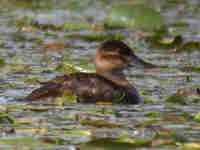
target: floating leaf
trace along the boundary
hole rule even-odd
[[[48,107],[40,106],[30,106],[32,107],[27,107],[29,110],[37,112],[43,112],[48,111]]]
[[[185,122],[186,120],[186,118],[182,115],[171,115],[167,113],[165,114],[164,115],[164,120],[167,121],[180,122]]]
[[[76,72],[94,72],[93,66],[92,66],[90,67],[89,64],[86,65],[85,63],[85,65],[89,68],[84,67],[85,68],[80,67],[80,65],[74,65],[68,64],[64,64],[61,66],[57,66],[56,70],[57,69],[61,69],[58,67],[64,67],[65,68],[65,72],[67,73]],[[89,67],[92,68],[90,70]]]
[[[192,101],[194,103],[200,103],[200,98],[193,98]]]
[[[170,22],[168,25],[168,26],[173,27],[188,27],[190,24],[187,22],[178,21],[176,22]]]
[[[22,138],[1,138],[0,140],[0,144],[16,144],[23,143],[26,144],[24,143],[28,144],[32,143],[34,140],[32,137],[26,137]]]
[[[14,124],[16,121],[15,120],[11,115],[7,114],[0,114],[0,124],[9,124],[7,123]]]
[[[144,114],[145,117],[157,118],[161,118],[162,117],[161,113],[155,112],[152,112]]]
[[[50,44],[46,44],[42,46],[42,49],[47,50],[52,50],[56,51],[63,50],[66,48],[69,48],[69,45],[64,43],[48,43]]]
[[[154,135],[154,140],[167,139],[171,141],[172,139],[173,143],[182,142],[182,143],[187,141],[187,138],[183,136],[183,135],[176,131],[172,129],[166,129],[162,128],[158,130],[157,131],[155,137]]]
[[[30,147],[31,146],[38,146],[38,147],[43,145],[44,146],[47,148],[50,147],[48,148],[52,148],[52,144],[46,143],[47,144],[42,144],[41,141],[36,139],[32,137],[24,137],[20,138],[1,138],[0,141],[0,145],[7,145],[5,144],[9,145],[13,145],[17,146],[18,145],[22,147],[26,146],[25,145]]]
[[[196,72],[200,72],[200,65],[195,65],[197,66],[187,66],[180,68],[184,71],[189,71]]]
[[[186,150],[200,150],[200,142],[189,142],[191,143],[186,143],[182,145],[181,146]]]
[[[152,29],[160,27],[162,24],[163,26],[163,18],[160,13],[155,11],[154,9],[146,7],[142,5],[123,4],[116,4],[118,5],[114,5],[110,10],[107,17],[105,19],[105,24],[109,27],[126,27],[133,28],[148,29]]]
[[[84,120],[79,121],[82,123],[80,124],[92,126],[100,128],[102,127],[109,128],[122,128],[125,126],[123,125],[118,123],[114,123],[106,122],[102,120],[93,121],[87,120],[84,119]]]
[[[176,52],[191,52],[195,50],[200,50],[200,42],[196,41],[189,41],[185,43],[176,49]]]
[[[93,134],[89,131],[71,131],[71,134],[76,135],[86,135],[91,136]]]
[[[44,120],[44,118],[34,117],[27,117],[25,118],[21,118],[21,119],[16,121],[16,123],[23,124],[35,123],[38,122],[36,123],[41,122],[41,120]]]
[[[180,104],[184,105],[188,104],[184,101],[186,101],[184,96],[180,94],[176,93],[171,95],[165,100],[165,102],[170,103]]]
[[[152,143],[152,147],[156,147],[164,145],[171,145],[176,143],[171,139],[155,139],[157,140],[153,140]]]
[[[91,30],[93,28],[92,24],[87,23],[89,22],[78,20],[74,20],[76,21],[66,21],[64,24],[63,29],[66,30],[74,30],[72,31],[81,30]]]
[[[6,64],[6,61],[4,59],[0,58],[0,66],[2,66]]]
[[[71,102],[76,103],[77,101],[76,102],[77,98],[75,94],[74,96],[73,94],[66,91],[65,92],[63,95],[63,96],[56,98],[56,102],[60,104],[60,105],[64,105],[65,102],[69,102],[67,103]]]
[[[5,45],[5,43],[1,42],[0,43],[0,47],[4,47]]]
[[[55,138],[45,137],[41,137],[40,140],[42,142],[52,144],[58,144],[62,145],[64,142],[64,140],[59,138]]]
[[[149,43],[149,48],[153,49],[157,49],[170,50],[170,52],[177,52],[177,48],[178,50],[183,44],[183,39],[181,35],[178,35],[171,39],[167,38],[165,40],[165,35],[166,37],[168,33],[162,33],[164,32],[168,32],[166,31],[162,31],[156,30],[152,36],[145,37],[145,41]]]
[[[88,7],[88,6],[91,1],[92,0],[86,0],[82,1],[78,0],[72,0],[68,2],[67,8],[71,10],[83,10],[83,9]]]
[[[85,40],[93,42],[91,41],[102,41],[110,39],[121,40],[125,39],[127,36],[126,34],[126,36],[122,34],[118,33],[112,34],[114,33],[110,34],[100,33],[95,34],[97,33],[93,34],[95,33],[89,34],[83,34],[71,33],[73,34],[66,35],[66,37],[75,38],[81,38]]]
[[[195,115],[194,120],[200,122],[200,112],[199,112]]]
[[[23,77],[20,79],[23,80],[23,81],[28,83],[35,84],[41,83],[40,79],[36,77],[31,78]]]
[[[135,148],[136,147],[142,147],[149,146],[151,145],[151,141],[143,139],[141,139],[119,138],[113,139],[115,138],[105,138],[101,139],[93,140],[87,143],[83,144],[80,145],[80,149],[83,150],[115,150],[131,150]]]
[[[28,127],[30,128],[16,128],[15,131],[17,134],[27,134],[25,133],[32,134],[42,134],[42,135],[47,133],[48,132],[48,128],[32,128]]]

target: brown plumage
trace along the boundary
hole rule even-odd
[[[125,44],[121,41],[117,40],[109,40],[102,43],[99,48],[96,55],[95,59],[96,73],[74,73],[67,75],[56,77],[43,85],[43,86],[35,90],[25,98],[32,101],[39,100],[49,100],[53,101],[55,98],[63,96],[66,92],[77,96],[78,102],[85,103],[110,102],[115,103],[120,103],[135,104],[139,103],[140,99],[139,95],[135,87],[130,84],[126,79],[125,74],[124,76],[123,70],[129,67],[135,66],[135,64],[141,64],[147,68],[155,68],[156,66],[145,62],[136,56],[130,48]]]

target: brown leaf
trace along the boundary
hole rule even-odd
[[[50,44],[46,44],[42,46],[42,49],[46,50],[50,50],[55,51],[62,50],[66,48],[67,48],[71,47],[67,44],[63,43],[48,43]]]

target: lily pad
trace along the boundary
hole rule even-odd
[[[107,17],[106,17],[104,21],[107,26],[112,28],[119,27],[137,28],[142,29],[152,29],[161,27],[163,24],[163,19],[162,15],[158,12],[157,13],[154,9],[146,7],[142,5],[123,4],[117,4],[119,5],[114,5],[110,10]]]

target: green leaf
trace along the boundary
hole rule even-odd
[[[200,112],[199,112],[195,115],[194,120],[200,122]]]
[[[117,139],[111,138],[103,138],[101,139],[96,139],[87,143],[81,145],[80,148],[82,150],[132,150],[136,148],[134,147],[141,147],[150,146],[151,142],[151,141],[143,139],[138,139],[122,138],[115,138]]]
[[[0,66],[2,66],[6,64],[5,60],[1,58],[0,59]]]
[[[108,27],[126,27],[133,28],[146,29],[150,29],[159,28],[162,24],[163,26],[163,18],[160,13],[155,11],[154,9],[146,7],[142,5],[121,4],[120,4],[116,5],[114,5],[110,10],[107,17],[105,19],[105,24],[109,26]]]
[[[15,120],[11,115],[7,114],[0,114],[0,123],[4,123],[2,124],[7,123],[9,123],[14,124],[15,122]]]
[[[184,96],[180,94],[176,93],[171,95],[165,100],[165,102],[170,103],[179,104],[184,105],[188,104],[184,101],[186,101]]]

